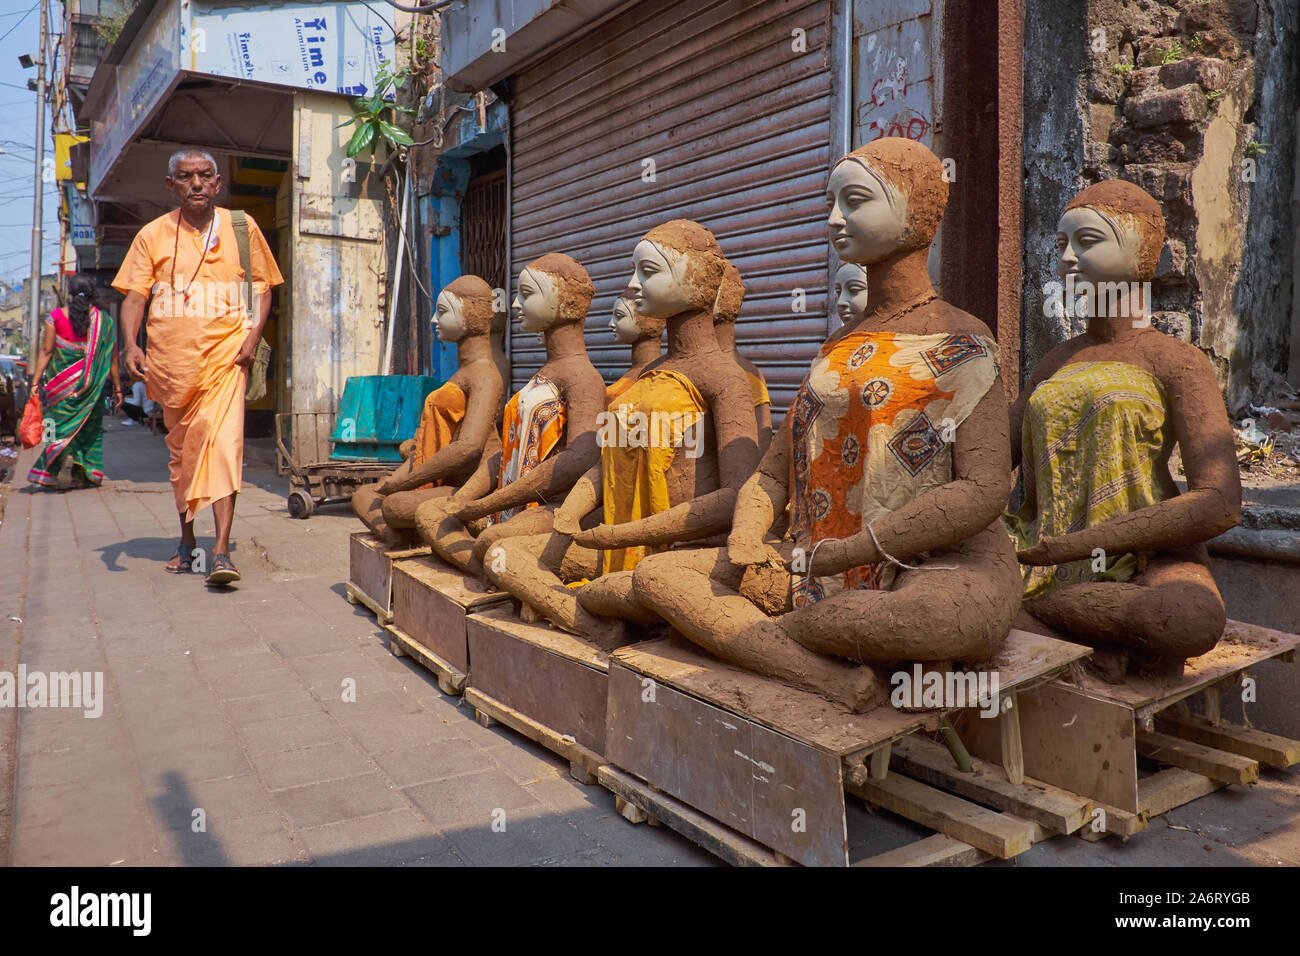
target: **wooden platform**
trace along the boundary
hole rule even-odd
[[[1126,838],[1143,829],[1148,819],[1227,785],[1245,785],[1258,778],[1260,764],[1284,768],[1300,761],[1300,742],[1223,722],[1220,718],[1220,692],[1238,693],[1248,668],[1266,659],[1291,657],[1300,637],[1231,620],[1219,645],[1209,653],[1188,662],[1182,677],[1168,681],[1132,676],[1116,686],[1084,673],[1076,683],[1056,681],[1020,695],[1022,747],[1025,773],[1094,801],[1096,820],[1080,834],[1098,838],[1114,833]],[[997,762],[1002,759],[1002,741],[987,728],[964,725],[961,735],[972,752]],[[1139,757],[1161,767],[1154,775],[1139,778]],[[1202,715],[1194,717],[1187,703],[1191,696],[1200,694]]]
[[[1011,857],[1051,833],[1042,824],[991,811],[915,780],[888,782],[892,744],[919,730],[934,730],[948,711],[904,712],[886,704],[864,714],[852,714],[820,697],[718,662],[685,645],[661,639],[619,649],[610,655],[606,757],[622,776],[602,775],[622,786],[621,798],[683,833],[699,828],[699,816],[743,839],[728,843],[727,860],[746,854],[749,844],[763,848],[759,856],[745,855],[748,862],[787,860],[808,865],[846,865],[848,861],[845,790],[927,825],[944,827],[977,840],[983,852]],[[998,658],[988,666],[999,675],[999,700],[1013,702],[1016,692],[1048,681],[1090,652],[1086,648],[1015,630]],[[1011,708],[1003,706],[992,724],[1007,726]],[[1085,807],[1079,804],[1063,827],[1082,821]],[[1026,787],[1013,768],[1007,786]],[[1029,807],[1037,795],[1030,792],[1019,801]]]
[[[349,580],[344,588],[349,603],[363,605],[373,612],[382,625],[392,621],[391,600],[392,562],[431,553],[428,547],[400,550],[387,550],[385,544],[368,531],[361,531],[351,534],[349,542]]]
[[[543,624],[525,623],[509,608],[495,608],[466,618],[471,674],[465,699],[474,705],[482,722],[496,720],[570,760],[575,779],[594,784],[596,771],[604,762],[608,676],[608,654],[575,636]]]
[[[435,674],[444,693],[457,694],[463,690],[470,668],[466,622],[469,615],[509,604],[509,594],[488,588],[430,554],[397,561],[392,565],[391,586],[392,623],[385,626],[390,635],[390,650],[396,656],[411,656]]]

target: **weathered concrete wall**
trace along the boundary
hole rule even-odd
[[[1041,283],[1050,272],[1055,217],[1079,186],[1109,177],[1135,181],[1163,203],[1169,236],[1154,285],[1155,325],[1201,347],[1214,362],[1231,411],[1236,414],[1287,371],[1291,331],[1292,245],[1297,224],[1291,202],[1295,175],[1288,144],[1295,143],[1300,12],[1295,4],[1248,0],[1089,0],[1085,8],[1060,0],[1028,0],[1026,22],[1026,170],[1032,144],[1039,155],[1038,176],[1026,176],[1026,283],[1025,372],[1055,343],[1076,332],[1066,320],[1043,319]],[[1036,118],[1030,110],[1040,105],[1051,111],[1048,118]],[[1082,128],[1081,157],[1073,133]],[[1082,36],[1078,19],[1087,12]]]
[[[1086,87],[1089,59],[1086,7],[1075,0],[1026,0],[1024,24],[1024,175],[1022,221],[1024,247],[1021,334],[1021,384],[1040,358],[1056,344],[1075,333],[1060,321],[1044,317],[1044,284],[1055,277],[1056,258],[1055,241],[1056,223],[1067,201],[1081,189],[1087,109]]]
[[[378,374],[382,357],[387,272],[382,209],[386,197],[376,169],[362,153],[355,163],[346,159],[345,148],[352,128],[339,125],[352,116],[348,100],[325,94],[295,93],[293,188],[291,217],[294,242],[291,299],[292,330],[291,371],[293,413],[335,412],[348,376]],[[299,461],[317,461],[329,456],[329,444],[303,444],[309,436],[295,433],[293,450]]]

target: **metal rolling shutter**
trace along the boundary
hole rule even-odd
[[[546,252],[565,252],[585,265],[598,291],[587,320],[589,353],[608,382],[627,370],[629,349],[614,344],[607,327],[614,298],[626,287],[634,245],[652,226],[671,218],[691,218],[710,228],[745,280],[747,292],[737,331],[739,350],[764,370],[777,408],[787,407],[827,329],[827,247],[824,194],[829,159],[830,81],[827,36],[830,6],[825,0],[686,2],[647,0],[516,75],[512,114],[511,196],[512,202],[511,290],[523,265]],[[511,344],[516,389],[545,361],[535,335],[520,332],[516,322]],[[805,53],[792,51],[795,28],[806,31]],[[806,311],[793,312],[794,289],[804,289]],[[645,159],[654,159],[655,182],[642,179]]]

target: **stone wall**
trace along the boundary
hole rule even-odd
[[[1154,285],[1155,325],[1201,347],[1214,361],[1231,412],[1237,414],[1286,373],[1291,333],[1291,290],[1295,233],[1293,151],[1296,143],[1298,10],[1296,2],[1271,0],[1089,0],[1085,8],[1067,0],[1026,0],[1026,220],[1024,375],[1052,345],[1082,330],[1067,319],[1044,319],[1042,283],[1053,277],[1055,220],[1070,197],[1085,185],[1110,177],[1135,181],[1163,203],[1169,233]]]

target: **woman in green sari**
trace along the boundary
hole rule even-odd
[[[101,312],[94,304],[95,286],[90,278],[78,275],[70,281],[68,309],[55,308],[46,322],[31,381],[38,384],[48,368],[50,375],[43,388],[42,412],[46,424],[53,423],[53,434],[29,474],[29,483],[60,488],[100,486],[103,478],[103,410],[100,401],[106,379],[111,375],[116,406],[122,403],[122,392],[117,364],[116,327],[112,316]]]

